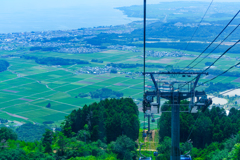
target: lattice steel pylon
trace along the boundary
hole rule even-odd
[[[151,110],[156,106],[159,112],[160,109],[161,99],[162,98],[169,100],[171,105],[171,140],[172,138],[171,147],[171,160],[180,160],[180,149],[179,145],[180,141],[180,104],[181,100],[189,99],[190,98],[189,113],[192,113],[193,106],[195,111],[198,109],[204,109],[213,103],[211,100],[207,98],[205,91],[196,91],[195,89],[199,80],[201,75],[208,75],[208,73],[196,72],[190,72],[186,73],[180,72],[145,72],[144,75],[149,75],[151,78],[154,85],[154,90],[150,91],[145,91],[144,96],[143,105],[143,109],[144,113],[151,113]],[[184,77],[192,75],[197,75],[196,80],[192,83],[185,82],[181,81],[174,81],[170,82],[162,81],[157,81],[160,83],[158,84],[154,76],[155,74],[180,75],[184,75]],[[148,131],[150,131],[150,125],[148,125]],[[197,99],[196,103],[193,102]],[[154,99],[155,99],[156,97],[156,103]],[[186,86],[184,87],[181,86]]]

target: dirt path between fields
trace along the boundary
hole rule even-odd
[[[5,113],[13,117],[20,118],[26,120],[28,120],[28,118],[24,117],[14,114],[12,114],[8,112],[0,111],[1,112]]]

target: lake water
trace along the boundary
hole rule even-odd
[[[123,6],[128,6],[136,4],[142,4],[142,1],[136,0],[131,0],[130,2],[126,0],[101,0],[103,1],[95,0],[90,0],[86,1],[80,0],[47,0],[36,1],[28,0],[13,0],[1,2],[0,11],[0,33],[22,32],[29,31],[63,30],[74,29],[80,28],[91,27],[104,26],[125,24],[129,23],[135,20],[141,20],[136,18],[129,18],[119,10],[113,8]],[[160,0],[151,0],[155,3]]]
[[[113,25],[126,24],[135,20],[140,20],[133,18],[129,18],[120,11],[113,8],[118,7],[136,5],[142,5],[144,0],[1,0],[0,5],[0,33],[20,32],[31,31],[61,30],[74,29],[88,27],[106,26]],[[169,2],[169,0],[152,0],[147,0],[147,4],[156,4],[162,2]],[[238,2],[240,0],[215,0],[218,1],[234,1]],[[207,0],[196,0],[199,1],[209,1]],[[178,0],[170,0],[171,1],[180,1]],[[186,1],[188,0],[181,0]]]

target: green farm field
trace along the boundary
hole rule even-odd
[[[101,99],[91,99],[91,97],[79,98],[81,97],[75,98],[80,93],[88,93],[103,88],[107,88],[124,93],[124,97],[132,97],[140,108],[142,102],[138,100],[143,97],[143,76],[139,75],[130,76],[125,74],[112,74],[108,73],[99,75],[91,74],[76,73],[76,71],[86,65],[58,66],[50,66],[37,64],[34,60],[27,60],[19,58],[4,58],[11,64],[7,71],[0,73],[0,117],[13,121],[41,123],[45,121],[54,121],[58,126],[71,111],[100,100]],[[92,63],[87,66],[94,67],[103,67],[109,63],[123,63],[142,64],[141,52],[135,52],[112,50],[107,50],[99,53],[85,54],[71,54],[51,52],[29,52],[28,55],[47,57],[58,57],[72,59],[79,59],[91,61],[91,59],[99,59],[104,61],[104,63]],[[180,68],[185,66],[191,62],[193,58],[166,58],[148,57],[147,60],[149,64],[157,64],[166,65],[171,64]],[[220,69],[230,66],[237,61],[231,60],[231,62],[223,60],[216,63],[216,67]],[[239,77],[228,77],[222,76],[213,81],[216,82],[220,81],[226,83],[231,82]],[[129,72],[142,72],[143,68],[139,67],[137,68],[129,68],[123,69],[120,71]],[[146,71],[160,71],[165,69],[159,68],[146,68]],[[140,118],[141,126],[144,126],[143,113],[140,111]],[[192,77],[177,77],[178,80],[190,80]],[[146,80],[146,85],[153,85],[148,76]],[[198,66],[198,68],[204,68],[205,61]],[[153,123],[152,127],[157,129],[157,123]],[[45,108],[48,103],[52,104],[50,108]],[[9,52],[0,52],[0,55],[5,55]],[[158,49],[158,51],[167,50],[169,51],[173,49]],[[201,82],[208,80],[203,77],[200,81]],[[234,82],[237,86],[240,83]],[[12,51],[8,53],[14,54]],[[159,118],[158,114],[155,118]],[[206,62],[211,60],[206,59]],[[151,50],[155,50],[153,47]],[[240,69],[234,69],[235,71]],[[199,89],[205,89],[203,87]],[[193,53],[197,55],[198,53]],[[166,59],[168,60],[166,64]]]

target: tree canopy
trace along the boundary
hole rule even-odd
[[[10,139],[15,140],[17,139],[17,135],[11,128],[5,127],[1,127],[0,130],[0,142],[2,140],[6,140]]]
[[[191,134],[190,138],[193,142],[193,146],[199,148],[203,148],[207,145],[211,144],[213,142],[219,142],[219,143],[223,142],[231,136],[237,134],[240,129],[240,120],[236,117],[240,117],[240,111],[233,108],[230,111],[228,116],[223,108],[213,106],[210,111],[208,108],[204,113],[192,114],[180,113],[180,141],[185,143],[187,139],[195,121],[197,119],[196,123]],[[160,141],[163,141],[165,136],[171,137],[171,114],[167,113],[162,113],[162,116],[160,117],[158,125],[159,129]],[[187,110],[188,106],[188,101],[181,101],[181,110]],[[171,106],[165,105],[161,110],[171,110]]]
[[[90,92],[91,98],[102,98],[100,99],[105,98],[117,98],[117,97],[119,98],[123,96],[123,93],[116,91],[114,91],[108,88],[101,88],[103,89],[99,89],[95,91]]]
[[[0,72],[2,72],[6,70],[8,69],[6,68],[8,68],[10,64],[6,61],[4,60],[0,60]]]
[[[72,137],[72,132],[77,133],[81,130],[83,130],[85,125],[88,124],[88,129],[91,135],[91,141],[96,141],[99,139],[105,142],[109,143],[116,140],[120,135],[126,135],[134,141],[138,139],[139,131],[139,125],[138,115],[139,113],[138,108],[131,98],[123,98],[119,99],[106,99],[98,103],[94,103],[88,106],[86,104],[82,109],[80,108],[77,110],[73,110],[69,116],[67,116],[62,126],[63,132],[67,137]]]
[[[39,64],[50,65],[67,65],[82,64],[91,64],[88,61],[76,59],[67,59],[56,57],[39,57],[26,55],[22,55],[21,58],[28,59],[36,60],[34,61]]]
[[[42,137],[45,132],[45,130],[49,128],[48,126],[44,125],[40,125],[29,123],[25,123],[27,124],[24,124],[17,128],[15,132],[17,133],[19,141],[20,140],[22,140],[28,142],[33,142],[37,140],[37,141],[41,140]]]

